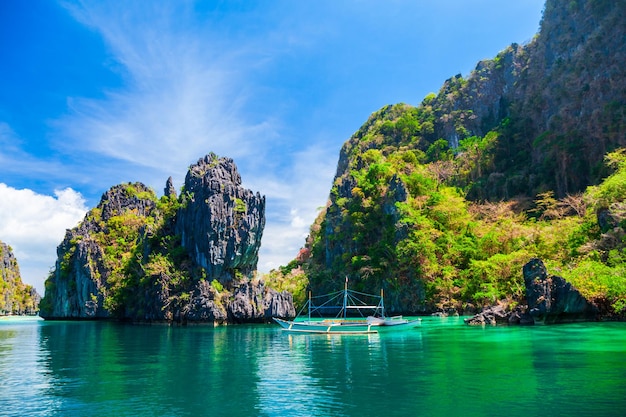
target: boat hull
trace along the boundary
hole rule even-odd
[[[272,319],[279,324],[284,331],[299,333],[330,334],[366,334],[377,333],[380,331],[398,331],[417,327],[421,326],[421,319],[411,320],[402,319],[402,320],[392,319],[377,321],[324,320],[322,321],[290,321],[277,318]]]
[[[345,321],[335,320],[313,321],[290,321],[274,318],[274,321],[280,325],[284,331],[300,333],[333,334],[366,334],[377,333],[377,329],[379,326],[365,322],[367,321]]]
[[[383,323],[378,326],[378,330],[381,332],[394,332],[406,330],[422,326],[421,325],[421,319],[417,319],[411,320],[404,319],[401,321],[387,321]]]

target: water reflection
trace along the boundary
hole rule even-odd
[[[158,415],[162,416],[255,414],[255,393],[246,387],[254,387],[256,362],[258,358],[256,349],[262,342],[251,328],[240,327],[236,332],[226,328],[181,328],[120,325],[109,323],[55,323],[42,328],[41,348],[51,353],[48,368],[54,379],[54,388],[48,393],[62,401],[56,410],[65,415],[84,415],[85,409],[96,415]]]
[[[49,409],[54,407],[53,399],[45,398],[45,393],[52,384],[45,366],[48,359],[46,352],[38,349],[38,342],[40,335],[40,330],[38,318],[19,318],[3,319],[0,323],[0,394],[1,414],[9,416],[13,415],[18,416],[43,414]]]
[[[186,328],[119,325],[111,323],[34,322],[11,324],[0,323],[0,414],[10,416],[203,416],[263,415],[268,416],[313,415],[353,416],[370,415],[401,416],[412,415],[429,416],[452,415],[477,416],[500,414],[519,416],[546,414],[608,416],[626,407],[626,323],[607,323],[527,328],[469,328],[461,320],[426,318],[420,330],[378,335],[288,335],[275,326],[190,327]]]
[[[615,330],[623,327],[623,323],[603,323],[592,326],[585,323],[538,328],[534,333],[531,345],[533,373],[537,382],[537,398],[542,400],[544,412],[574,415],[613,415],[616,409],[623,409],[626,404],[626,370],[624,366],[626,362],[626,332]]]
[[[397,355],[388,348],[406,350],[421,343],[420,333],[393,338],[376,335],[287,335],[274,326],[251,326],[182,328],[121,325],[101,322],[37,322],[0,325],[0,394],[3,415],[61,415],[65,416],[100,415],[158,415],[162,416],[209,415],[350,415],[373,398],[388,397],[387,385],[398,369],[404,372],[406,367],[394,365]]]
[[[328,415],[339,416],[359,414],[358,410],[366,410],[373,415],[378,412],[389,413],[388,401],[400,400],[406,402],[407,398],[398,398],[397,393],[404,391],[402,387],[390,387],[390,382],[398,375],[403,382],[402,374],[410,371],[405,365],[395,364],[399,358],[402,363],[407,358],[402,355],[389,354],[388,349],[421,349],[421,331],[411,331],[398,334],[340,335],[289,334],[280,332],[274,340],[268,356],[259,365],[259,410],[262,415]]]

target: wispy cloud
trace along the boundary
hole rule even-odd
[[[257,153],[262,147],[265,135],[272,135],[267,121],[254,122],[241,117],[242,107],[248,98],[247,83],[240,69],[245,67],[247,45],[228,45],[216,39],[190,16],[190,4],[175,2],[147,2],[125,3],[124,9],[110,3],[94,2],[66,6],[78,20],[100,33],[119,67],[115,67],[123,77],[125,86],[115,91],[107,91],[103,99],[73,98],[68,101],[70,113],[58,121],[60,143],[127,162],[134,168],[148,167],[169,172],[174,168],[183,169],[191,162],[210,151],[237,158]]]
[[[110,54],[108,65],[122,78],[122,86],[102,92],[100,97],[68,97],[66,114],[50,123],[53,128],[51,148],[59,155],[59,160],[38,158],[22,150],[19,138],[6,123],[0,124],[0,156],[4,172],[23,173],[26,169],[33,178],[55,178],[94,190],[105,189],[120,181],[142,181],[158,190],[170,174],[181,184],[187,166],[210,151],[234,158],[243,176],[244,185],[267,196],[267,224],[263,240],[259,268],[265,271],[288,262],[302,245],[319,206],[325,202],[336,159],[336,150],[314,144],[301,151],[299,146],[282,147],[290,141],[281,134],[285,121],[280,119],[291,110],[288,96],[277,100],[272,86],[258,84],[258,71],[265,71],[293,48],[312,44],[313,40],[297,34],[291,20],[276,19],[276,27],[289,30],[239,34],[233,40],[219,34],[196,14],[191,3],[175,2],[125,2],[123,9],[112,3],[84,1],[62,3],[74,18],[101,36]],[[87,210],[82,196],[69,188],[49,196],[0,184],[0,237],[14,247],[25,280],[43,291],[43,281],[56,259],[55,247],[61,242],[66,228],[74,227]],[[269,94],[276,108],[263,104]],[[297,141],[307,144],[307,138],[300,136]]]
[[[84,200],[80,194],[70,188],[55,191],[55,197],[38,194],[28,189],[15,189],[0,182],[0,237],[2,241],[11,246],[18,261],[23,281],[35,286],[43,296],[43,283],[50,269],[54,266],[56,259],[56,247],[62,240],[67,228],[75,226],[84,216],[87,210]]]
[[[337,150],[316,145],[301,151],[299,146],[281,147],[288,141],[281,133],[283,112],[288,111],[288,98],[273,109],[259,102],[273,87],[257,84],[257,71],[274,65],[293,48],[312,45],[316,40],[299,33],[292,20],[276,18],[276,26],[288,29],[286,33],[274,31],[233,35],[235,40],[211,27],[211,23],[198,18],[189,3],[173,2],[129,2],[123,8],[100,2],[66,3],[67,8],[76,19],[101,35],[124,82],[123,86],[98,99],[74,97],[69,100],[69,114],[57,121],[59,145],[69,152],[80,150],[109,158],[130,174],[128,180],[141,180],[158,187],[171,174],[180,183],[187,165],[210,151],[236,159],[246,186],[267,196],[267,224],[263,239],[259,269],[266,270],[288,262],[302,245],[319,206],[324,204],[335,167]],[[306,32],[323,33],[320,28],[309,27]],[[278,104],[274,96],[272,103]]]
[[[37,176],[49,180],[63,176],[63,165],[53,159],[47,160],[43,160],[32,155],[25,151],[22,147],[23,143],[18,136],[8,124],[0,121],[0,164],[5,181],[10,177],[20,177],[26,175]]]

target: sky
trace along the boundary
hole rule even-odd
[[[44,282],[56,262],[56,250],[67,230],[75,227],[89,209],[97,205],[103,193],[116,184],[139,181],[153,188],[160,197],[169,175],[180,190],[188,167],[209,152],[235,159],[245,187],[266,196],[266,222],[257,269],[263,273],[289,262],[303,245],[311,224],[327,201],[342,144],[376,111],[387,104],[402,103],[418,105],[427,94],[438,91],[445,80],[457,74],[468,75],[480,60],[492,58],[511,43],[528,43],[538,31],[544,0],[308,0],[106,1],[4,0],[0,2],[0,240],[12,247],[24,281],[44,294]]]

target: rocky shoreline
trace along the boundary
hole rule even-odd
[[[592,302],[584,298],[577,289],[560,276],[548,275],[544,262],[537,258],[532,258],[523,268],[524,281],[526,288],[526,305],[520,305],[510,308],[504,303],[484,308],[481,312],[464,321],[469,325],[536,325],[594,321],[598,321],[604,318],[600,308]]]

